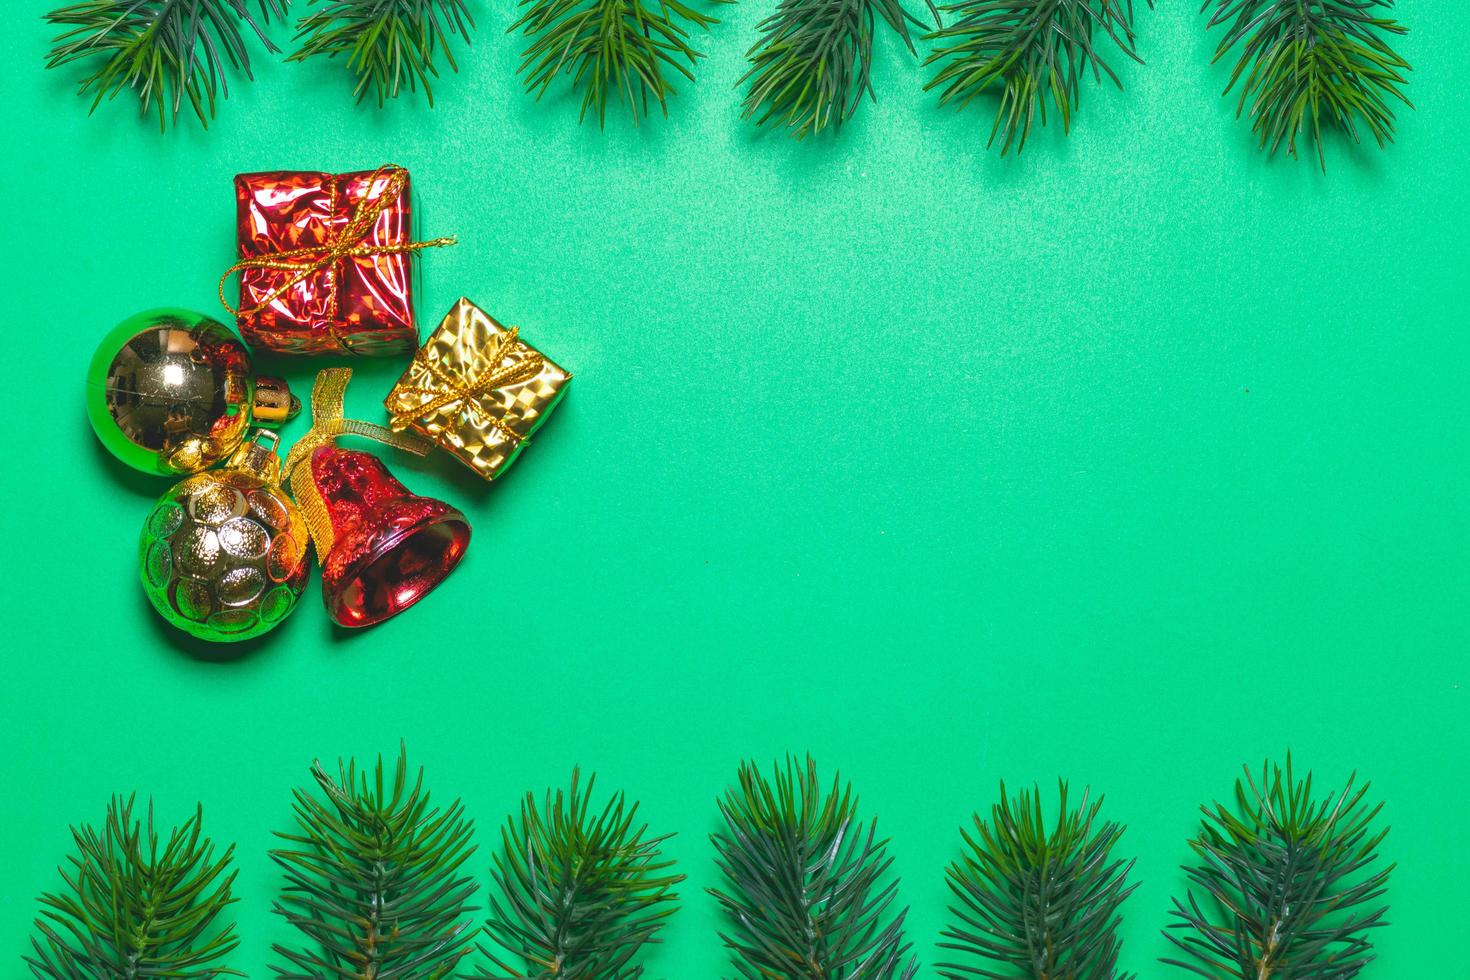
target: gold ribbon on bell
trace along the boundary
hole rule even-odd
[[[331,444],[342,435],[356,435],[422,456],[427,454],[432,445],[417,436],[397,432],[378,424],[344,417],[345,390],[352,375],[351,368],[330,368],[319,371],[313,386],[311,401],[313,423],[311,429],[293,445],[282,468],[321,559],[331,550],[334,534],[329,514],[311,473],[310,458],[317,449]]]
[[[442,237],[420,242],[366,244],[365,240],[383,214],[399,200],[407,184],[409,172],[400,166],[388,164],[378,168],[367,185],[371,188],[386,174],[388,183],[376,199],[364,201],[345,226],[325,243],[266,255],[242,258],[227,270],[219,280],[219,298],[222,305],[236,317],[250,317],[268,308],[273,302],[310,277],[348,258],[411,253],[424,249],[449,246],[457,243],[456,237]],[[225,285],[231,275],[249,269],[265,269],[292,273],[282,284],[271,290],[256,306],[246,309],[235,308],[226,298]]]

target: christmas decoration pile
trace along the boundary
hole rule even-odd
[[[312,546],[322,569],[324,603],[333,622],[350,628],[378,624],[415,604],[452,572],[465,556],[472,530],[462,511],[440,500],[413,494],[373,454],[336,445],[343,436],[358,436],[422,456],[441,447],[488,482],[504,473],[565,393],[571,374],[469,301],[462,298],[421,348],[412,299],[413,263],[417,251],[454,244],[453,238],[413,241],[407,171],[392,165],[344,175],[287,171],[242,175],[236,179],[239,260],[220,282],[221,301],[252,345],[285,354],[388,356],[415,353],[385,401],[389,425],[344,417],[349,368],[320,370],[311,395],[312,427],[282,459],[273,427],[295,417],[301,405],[280,379],[253,376],[251,352],[233,330],[203,314],[177,309],[155,309],[127,319],[103,338],[88,368],[87,411],[99,441],[120,460],[146,473],[186,477],[159,498],[144,524],[139,546],[140,578],[153,607],[171,624],[201,639],[224,642],[259,637],[284,620],[306,587]],[[224,296],[229,275],[240,273],[238,306]]]

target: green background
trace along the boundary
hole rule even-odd
[[[290,936],[267,911],[279,877],[265,855],[312,760],[408,749],[441,797],[463,796],[485,845],[522,792],[564,781],[574,763],[636,796],[690,879],[651,974],[696,979],[727,973],[711,898],[713,803],[742,760],[808,751],[852,781],[892,842],[918,953],[932,964],[961,823],[1010,783],[1070,779],[1105,793],[1142,887],[1126,907],[1126,966],[1162,976],[1160,932],[1202,801],[1228,793],[1240,766],[1291,751],[1330,785],[1358,769],[1387,803],[1393,927],[1380,933],[1376,979],[1462,975],[1470,860],[1467,712],[1470,348],[1465,323],[1470,12],[1460,3],[1401,2],[1415,104],[1387,153],[1332,144],[1326,177],[1312,163],[1263,157],[1221,93],[1226,74],[1191,3],[1139,11],[1142,67],[1118,63],[1126,91],[1088,87],[1070,139],[1051,128],[1015,157],[985,151],[990,116],[937,110],[901,46],[884,37],[875,62],[879,96],[837,138],[798,143],[742,123],[733,87],[765,4],[725,7],[698,74],[659,120],[578,127],[571,98],[535,103],[519,91],[509,3],[476,4],[481,29],[431,111],[411,98],[383,110],[353,104],[335,65],[289,66],[262,54],[207,133],[187,123],[164,137],[119,101],[88,120],[69,71],[43,73],[45,0],[10,8],[0,69],[8,189],[5,539],[11,556],[3,617],[4,806],[0,869],[0,975],[20,975],[37,893],[57,886],[71,822],[98,820],[110,792],[150,793],[171,822],[202,801],[211,833],[239,845],[239,967],[265,976],[268,944]],[[293,619],[253,648],[209,651],[181,642],[148,608],[135,579],[136,530],[164,482],[126,473],[99,449],[83,416],[82,375],[98,336],[133,311],[168,304],[216,311],[215,279],[233,257],[232,174],[265,168],[356,169],[392,160],[412,169],[427,235],[459,234],[461,245],[425,256],[419,311],[427,325],[467,294],[575,372],[571,394],[505,480],[488,487],[444,456],[390,462],[410,486],[461,505],[477,535],[462,569],[413,612],[358,636],[333,631],[312,588]],[[402,363],[358,362],[348,408],[370,419]],[[260,360],[304,389],[321,361]]]

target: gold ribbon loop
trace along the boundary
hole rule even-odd
[[[483,354],[488,367],[476,377],[466,380],[452,375],[430,359],[422,347],[415,355],[414,361],[437,383],[436,387],[401,384],[393,389],[387,407],[390,413],[390,426],[395,433],[405,430],[413,421],[458,403],[462,412],[466,412],[478,396],[495,389],[532,380],[542,371],[545,362],[542,354],[518,342],[518,327],[513,327],[498,336],[495,345]],[[489,418],[489,423],[513,443],[519,444],[523,438],[500,419]],[[510,364],[503,363],[520,346],[527,352],[525,358]]]
[[[316,449],[330,445],[341,435],[357,435],[421,456],[429,452],[430,444],[415,436],[398,433],[378,424],[344,418],[345,391],[353,373],[349,368],[321,369],[316,378],[311,395],[313,427],[291,447],[282,468],[283,477],[289,480],[293,496],[301,509],[320,561],[324,561],[333,544],[334,536],[328,511],[313,478],[309,461]]]
[[[368,183],[368,195],[384,174],[388,174],[388,182],[382,193],[374,200],[366,199],[344,227],[323,244],[260,256],[243,258],[228,269],[219,280],[219,298],[224,308],[237,317],[253,317],[309,277],[347,258],[411,253],[424,249],[456,245],[457,239],[453,236],[399,244],[365,244],[364,240],[371,232],[380,217],[400,199],[408,179],[408,171],[396,165],[385,165],[376,170]],[[232,274],[251,269],[266,269],[293,273],[284,283],[272,290],[256,305],[248,309],[235,308],[226,298],[225,285]]]

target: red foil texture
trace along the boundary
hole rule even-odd
[[[413,352],[419,344],[413,313],[410,252],[348,256],[309,276],[267,303],[267,298],[293,276],[288,270],[248,268],[240,272],[239,328],[249,344],[282,353],[386,356]],[[239,254],[243,260],[320,246],[325,252],[361,206],[380,198],[388,188],[392,169],[336,175],[317,172],[277,171],[237,175],[236,186]],[[412,241],[411,205],[407,180],[401,195],[382,212],[361,244],[369,251],[372,246],[405,245]]]

